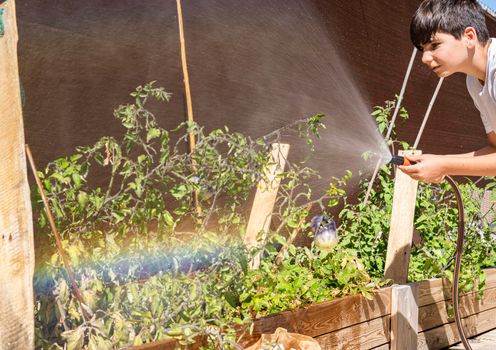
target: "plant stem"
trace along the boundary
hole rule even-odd
[[[55,224],[55,222],[51,212],[48,200],[44,192],[41,182],[39,178],[32,154],[28,145],[26,143],[25,147],[26,153],[30,163],[35,180],[40,192],[46,211],[49,222],[53,232],[55,236],[57,246],[70,281],[75,295],[79,302],[86,305],[82,294],[75,280],[72,269],[62,244],[60,236]],[[84,313],[86,313],[84,307],[81,307]]]
[[[296,237],[300,231],[302,226],[305,221],[307,215],[301,217],[296,228],[293,231],[291,235],[279,252],[275,260],[275,265],[280,265],[289,247],[293,242]],[[308,204],[306,208],[308,212],[312,209],[312,204]]]

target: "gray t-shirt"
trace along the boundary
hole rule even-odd
[[[486,76],[485,83],[483,86],[478,79],[472,76],[467,76],[466,80],[467,88],[473,100],[475,105],[480,112],[481,118],[485,128],[486,134],[496,130],[496,39],[492,38],[490,44],[488,51],[488,57],[486,69]]]

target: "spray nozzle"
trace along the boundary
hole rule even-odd
[[[391,161],[388,163],[391,164],[402,166],[406,166],[415,164],[415,162],[410,162],[406,157],[398,155],[393,155]]]

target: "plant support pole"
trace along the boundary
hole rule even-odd
[[[83,296],[75,280],[73,272],[66,254],[62,244],[60,236],[55,224],[55,222],[51,212],[48,200],[44,192],[41,182],[39,178],[32,154],[28,145],[26,143],[25,147],[26,153],[37,185],[45,207],[47,216],[52,230],[55,236],[57,246],[60,254],[69,279],[75,295],[78,300],[81,304],[85,304]],[[85,311],[84,306],[81,310]]]
[[[181,54],[182,65],[183,73],[183,79],[185,87],[186,100],[187,106],[187,114],[189,122],[194,122],[193,114],[191,93],[189,79],[189,75],[187,65],[186,49],[185,44],[181,0],[176,0],[177,6],[179,29],[180,38]],[[194,134],[191,130],[189,133],[189,150],[191,155],[196,145]],[[201,209],[199,205],[198,191],[194,191],[194,199],[196,211],[199,215],[201,213]],[[192,164],[193,172],[196,172],[196,163],[192,158]]]
[[[181,0],[177,0],[177,7],[179,27],[180,38],[181,52],[182,65],[184,80],[186,98],[187,106],[187,111],[188,121],[192,122],[194,121],[193,116],[192,102],[187,64],[186,52],[184,35],[183,22],[182,9],[181,4]],[[189,133],[190,152],[192,152],[195,147],[195,140],[193,132]]]
[[[414,47],[404,79],[400,93],[396,105],[394,113],[385,138],[386,142],[389,140],[393,128],[403,99],[406,88],[417,52],[418,51],[416,47]],[[376,165],[371,179],[369,183],[365,197],[364,202],[366,204],[370,195],[371,190],[381,164],[383,160],[381,156],[378,161]]]
[[[417,149],[419,142],[424,130],[427,121],[433,106],[437,98],[437,96],[444,80],[444,78],[440,78],[435,91],[432,97],[425,115],[414,144],[412,149]]]

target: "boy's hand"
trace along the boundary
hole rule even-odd
[[[444,156],[438,155],[427,154],[423,155],[408,155],[404,156],[411,162],[415,162],[417,164],[406,166],[399,166],[398,168],[406,174],[416,180],[424,182],[434,183],[438,183],[443,181],[446,175],[443,171],[443,160]]]

